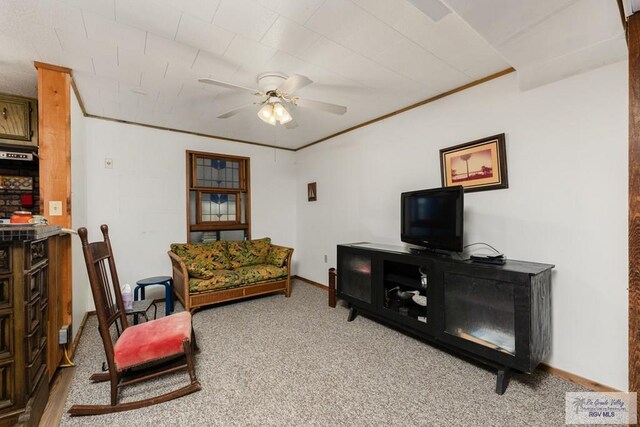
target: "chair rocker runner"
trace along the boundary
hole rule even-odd
[[[200,390],[201,386],[196,377],[192,354],[193,350],[197,348],[191,322],[191,314],[187,312],[178,313],[140,324],[129,326],[127,321],[107,226],[102,224],[101,229],[105,241],[88,243],[86,227],[77,230],[80,237],[99,324],[99,331],[103,342],[107,360],[108,372],[93,374],[90,379],[95,382],[110,381],[111,389],[111,405],[73,405],[68,412],[73,416],[103,414],[130,410],[168,401]],[[132,402],[118,403],[118,391],[121,387],[187,368],[191,384],[175,390],[155,397]],[[114,344],[111,332],[114,323],[121,326],[119,336]]]

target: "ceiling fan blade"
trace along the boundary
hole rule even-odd
[[[327,112],[334,114],[342,115],[347,112],[347,107],[335,104],[328,103],[319,101],[305,99],[301,99],[297,98],[295,102],[298,106],[302,107],[311,108]]]
[[[297,74],[293,74],[278,86],[277,89],[280,92],[289,95],[293,94],[296,91],[314,82],[307,77],[302,75]]]
[[[262,94],[259,90],[224,82],[208,78],[201,78],[197,80],[202,83],[223,87],[225,88],[241,90],[249,92],[253,94]]]
[[[225,119],[233,116],[237,114],[250,107],[254,106],[253,102],[252,104],[248,104],[229,111],[218,116],[216,117],[220,119]]]

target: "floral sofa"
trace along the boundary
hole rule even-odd
[[[271,244],[270,237],[247,241],[221,241],[205,243],[173,243],[168,254],[172,263],[174,293],[185,309],[192,312],[203,306],[267,293],[284,292],[286,297],[290,297],[290,268],[293,249]]]

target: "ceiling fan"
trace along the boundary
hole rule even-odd
[[[335,104],[299,98],[293,95],[296,91],[313,83],[308,77],[296,74],[290,76],[277,72],[267,72],[259,75],[257,81],[259,89],[250,88],[208,78],[199,78],[199,82],[227,88],[240,90],[252,93],[262,99],[253,103],[231,110],[218,116],[219,119],[226,119],[256,105],[261,106],[258,112],[258,116],[262,121],[275,126],[278,122],[288,128],[297,128],[297,123],[292,114],[296,106],[315,109],[335,114],[341,115],[346,113],[347,107]]]

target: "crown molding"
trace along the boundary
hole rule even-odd
[[[410,105],[397,110],[359,124],[341,131],[322,138],[305,145],[295,150],[298,151],[312,146],[319,143],[352,131],[375,123],[416,108],[473,87],[514,72],[515,68],[509,68],[499,72],[458,87],[448,91]]]

